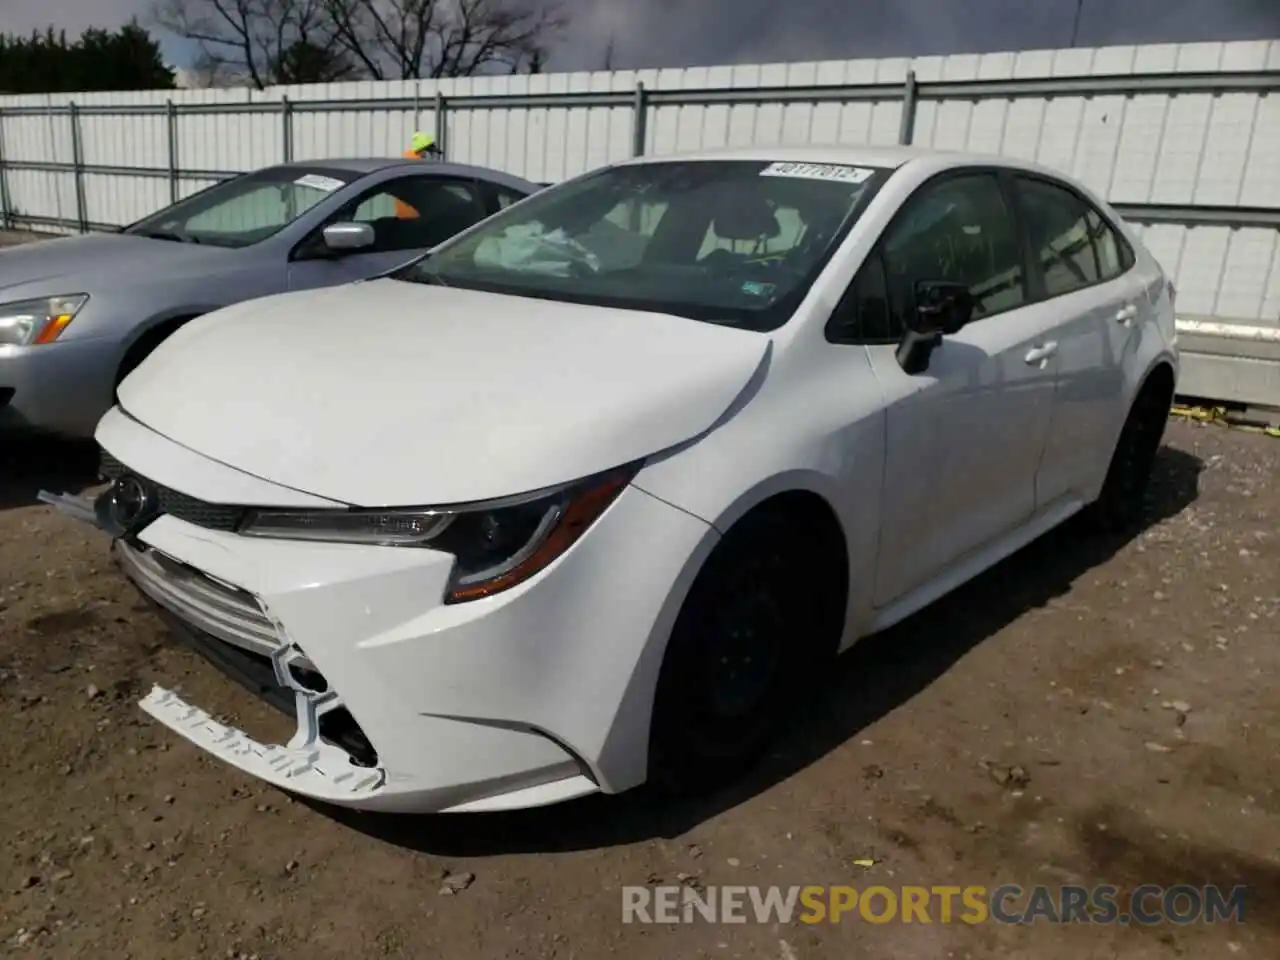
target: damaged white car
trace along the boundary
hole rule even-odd
[[[97,432],[112,487],[94,503],[64,495],[44,498],[107,529],[123,572],[209,660],[297,718],[293,739],[271,744],[222,725],[175,693],[156,687],[141,706],[195,745],[281,788],[349,807],[397,811],[476,811],[528,807],[655,781],[689,789],[722,783],[759,755],[779,717],[836,652],[915,611],[1084,508],[1110,526],[1136,516],[1172,400],[1177,369],[1172,284],[1108,205],[1073,180],[1016,161],[900,149],[746,150],[629,162],[591,173],[517,203],[387,278],[242,303],[186,324],[125,381]]]

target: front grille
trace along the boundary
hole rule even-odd
[[[202,528],[226,532],[234,532],[239,528],[247,513],[247,507],[209,503],[151,481],[158,491],[161,515],[168,515]],[[130,471],[106,451],[102,449],[99,471],[104,479],[113,480]]]
[[[119,477],[124,471],[124,466],[120,462],[104,449],[100,449],[100,460],[99,473],[104,479],[113,480]]]
[[[246,650],[269,656],[283,641],[253,595],[214,579],[151,548],[140,549],[118,540],[114,548],[118,560],[127,577],[146,595],[178,616],[221,640]]]

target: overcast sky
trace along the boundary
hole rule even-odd
[[[1074,0],[568,0],[576,16],[551,65],[555,69],[599,69],[609,37],[614,36],[614,67],[627,68],[993,51],[1068,46],[1075,12]],[[1079,44],[1083,46],[1149,42],[1280,38],[1280,0],[1083,0]],[[132,15],[145,16],[150,0],[0,0],[0,32],[25,32],[53,23],[73,34],[90,25],[115,27]],[[177,60],[185,60],[183,45],[166,43],[166,51]]]

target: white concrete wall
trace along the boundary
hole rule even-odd
[[[914,142],[1036,159],[1081,178],[1115,203],[1161,203],[1280,208],[1280,96],[1247,93],[1178,95],[1160,94],[920,102]],[[420,110],[296,113],[292,121],[293,157],[399,155],[414,127],[434,131],[433,97],[589,91],[665,90],[827,84],[902,83],[911,69],[921,81],[1161,73],[1280,70],[1280,41],[1138,46],[973,55],[422,81],[356,82],[270,88],[266,91],[207,90],[0,97],[0,111],[15,106],[280,101],[418,98]],[[538,181],[554,181],[631,155],[632,109],[621,107],[447,110],[449,159],[498,167]],[[1280,325],[1280,232],[1273,229],[1152,225],[1142,231],[1151,248],[1178,281],[1180,312]],[[900,124],[900,101],[880,102],[649,107],[646,151],[658,153],[741,144],[896,143]],[[277,162],[284,156],[279,114],[182,116],[178,122],[178,165],[185,169],[240,171]],[[85,163],[168,168],[166,120],[163,116],[90,117],[80,117]],[[85,177],[86,217],[90,222],[127,223],[168,203],[170,186],[164,178],[93,174]],[[72,162],[70,123],[67,116],[8,116],[0,124],[5,158],[13,160]],[[77,213],[71,174],[8,170],[10,206],[23,214],[75,220]],[[208,182],[183,179],[183,194],[206,186]]]

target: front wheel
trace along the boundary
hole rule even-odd
[[[745,771],[762,754],[787,703],[820,657],[828,639],[819,610],[824,601],[812,568],[812,559],[795,527],[784,516],[763,512],[739,523],[723,538],[695,582],[675,623],[658,681],[650,746],[650,779],[661,788],[678,794],[717,788]]]

